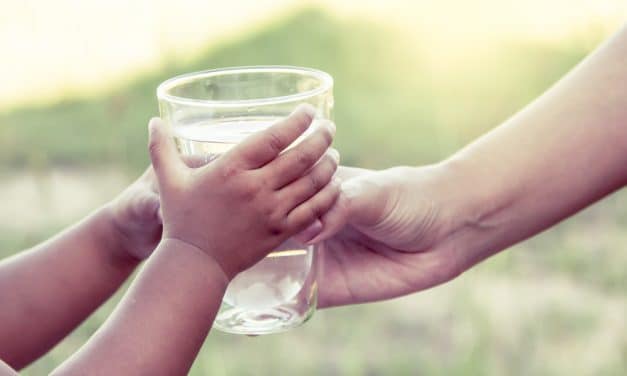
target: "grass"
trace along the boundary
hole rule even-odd
[[[157,114],[155,91],[157,85],[165,79],[180,73],[226,66],[266,64],[277,64],[311,66],[327,71],[335,77],[336,121],[338,125],[337,146],[342,150],[345,163],[377,167],[409,162],[424,163],[438,160],[498,123],[540,93],[585,55],[586,49],[574,47],[568,49],[544,45],[527,45],[517,42],[495,47],[481,58],[471,57],[445,72],[431,61],[430,51],[418,41],[403,39],[390,30],[364,23],[340,22],[316,10],[309,10],[243,39],[210,49],[195,61],[180,67],[173,58],[162,70],[144,76],[102,97],[69,99],[55,105],[38,108],[25,108],[0,115],[0,160],[5,167],[32,167],[60,165],[90,166],[96,163],[117,164],[137,171],[147,164],[145,148],[147,119]]]
[[[432,291],[389,302],[335,309],[317,313],[312,321],[300,329],[281,335],[251,338],[211,333],[193,368],[192,375],[377,375],[381,374],[478,375],[567,375],[626,374],[627,370],[626,298],[627,286],[627,208],[625,195],[618,194],[546,233],[497,256],[452,282]],[[178,73],[235,65],[280,64],[310,66],[327,71],[335,77],[335,118],[338,128],[336,147],[340,150],[345,164],[377,168],[400,164],[422,164],[439,160],[495,125],[537,96],[579,61],[589,50],[570,40],[558,45],[514,41],[493,46],[485,53],[465,56],[459,61],[435,61],[429,45],[368,22],[339,21],[315,9],[303,11],[247,37],[225,43],[199,54],[198,60],[180,66],[174,57],[158,71],[146,74],[127,85],[99,97],[69,99],[57,104],[36,108],[28,107],[0,114],[0,164],[6,170],[68,167],[87,170],[107,165],[137,173],[147,164],[145,128],[148,118],[157,114],[155,89],[159,82]],[[75,351],[102,323],[120,297],[119,293],[49,354],[27,369],[24,375],[44,375]],[[66,224],[62,223],[17,234],[0,228],[0,248],[5,256],[44,239]]]

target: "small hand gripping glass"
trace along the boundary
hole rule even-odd
[[[255,66],[228,68],[185,74],[165,81],[157,89],[161,118],[170,126],[179,152],[190,159],[207,163],[221,155],[248,136],[265,128],[287,116],[301,103],[308,103],[316,109],[316,116],[309,130],[315,129],[316,123],[332,120],[333,97],[332,93],[333,79],[329,74],[314,69],[284,66]],[[228,286],[213,327],[225,332],[250,335],[269,334],[288,330],[306,322],[314,314],[317,299],[315,247],[302,244],[290,238],[257,264],[236,276]]]

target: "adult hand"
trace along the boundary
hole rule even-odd
[[[455,277],[478,260],[462,253],[463,249],[455,244],[456,231],[465,224],[463,217],[445,210],[455,196],[453,190],[458,188],[447,185],[445,169],[439,165],[418,168],[400,167],[379,171],[342,167],[338,171],[338,176],[344,181],[342,187],[343,194],[334,208],[322,219],[326,230],[312,241],[328,238],[320,243],[319,249],[322,265],[319,280],[319,303],[321,307],[335,306],[381,300],[408,294],[443,283]]]

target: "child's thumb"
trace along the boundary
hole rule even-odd
[[[158,118],[152,118],[149,123],[149,142],[148,146],[150,158],[153,166],[154,171],[160,186],[162,187],[176,180],[179,176],[183,168],[186,168],[179,156],[174,142],[168,133],[162,120]]]

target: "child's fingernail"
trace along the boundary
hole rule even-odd
[[[297,106],[293,113],[302,112],[308,115],[311,119],[315,118],[316,112],[315,108],[312,105],[304,103],[306,104],[301,104]]]
[[[161,125],[163,120],[159,117],[155,117],[157,116],[150,118],[148,125],[149,129],[152,129],[157,128]]]

